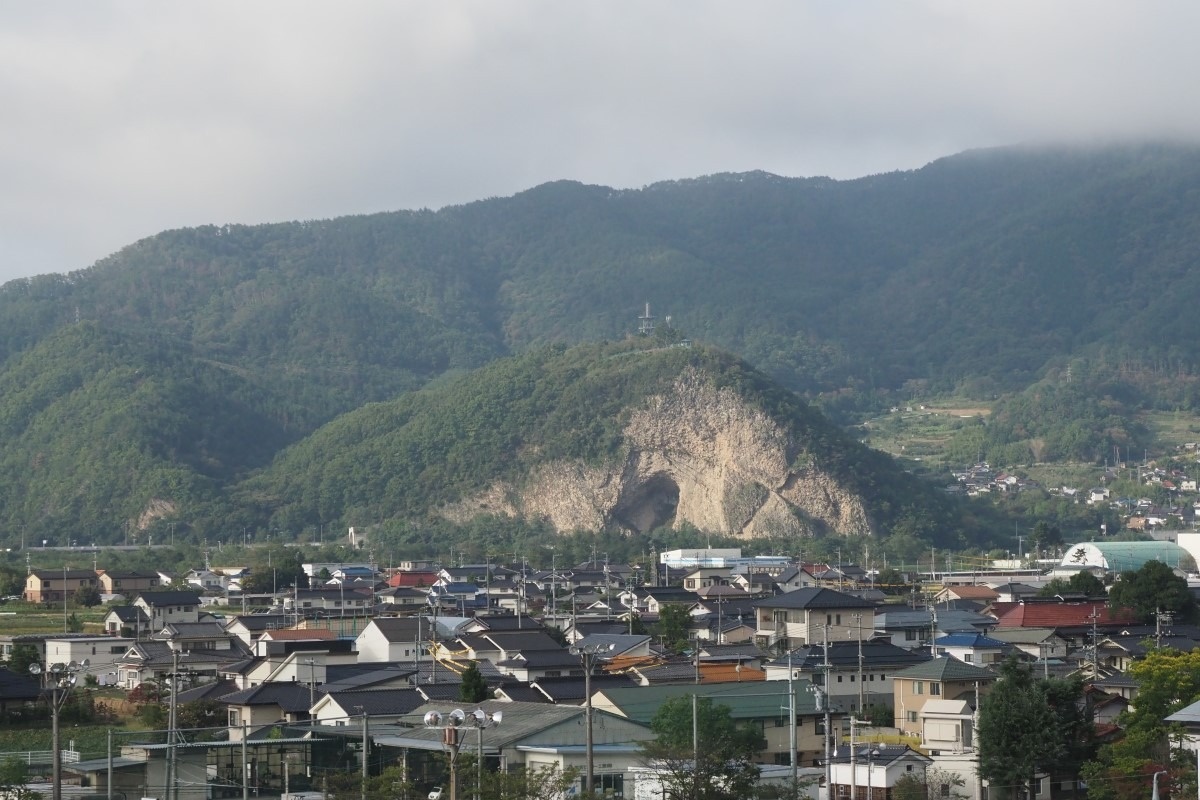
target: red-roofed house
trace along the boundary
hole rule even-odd
[[[1039,602],[1029,600],[1021,602],[992,604],[992,612],[997,615],[996,629],[1015,628],[1049,628],[1061,632],[1065,629],[1091,630],[1094,625],[1098,632],[1107,632],[1125,627],[1137,621],[1137,615],[1130,609],[1111,609],[1104,600],[1089,600],[1081,602],[1063,602],[1053,601]]]
[[[394,588],[404,587],[425,588],[433,586],[438,581],[438,574],[432,571],[412,571],[408,572],[397,572],[390,576],[387,581],[388,586]]]

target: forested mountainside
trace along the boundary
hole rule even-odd
[[[285,452],[268,470],[246,483],[242,492],[259,503],[274,528],[297,530],[313,519],[385,520],[384,530],[412,531],[432,517],[465,523],[478,514],[544,520],[559,532],[616,528],[647,533],[659,527],[689,525],[696,529],[743,536],[788,538],[836,533],[873,534],[903,524],[942,543],[955,540],[961,516],[942,494],[900,469],[891,458],[855,442],[792,393],[724,351],[639,338],[606,345],[542,348],[496,362],[448,385],[412,393],[348,413]]]
[[[0,288],[0,415],[6,487],[0,535],[11,538],[72,524],[113,540],[127,523],[142,527],[151,496],[183,521],[205,518],[265,525],[250,505],[220,499],[279,452],[345,412],[471,371],[499,357],[550,344],[622,339],[646,303],[688,336],[726,348],[832,412],[942,390],[1013,398],[998,415],[1018,437],[1025,418],[1074,394],[1103,395],[1088,416],[1092,438],[1054,434],[1042,440],[1073,441],[1071,456],[1095,457],[1107,449],[1110,429],[1136,444],[1136,429],[1109,420],[1143,406],[1197,408],[1196,258],[1200,243],[1200,148],[1170,145],[1086,149],[1016,148],[960,154],[915,170],[846,181],[783,178],[763,173],[712,176],[621,191],[563,181],[463,206],[271,225],[206,227],[166,232],[131,245],[82,272],[13,281]],[[1055,383],[1070,367],[1071,389]]]

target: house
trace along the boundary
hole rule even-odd
[[[852,751],[850,744],[841,744],[836,747],[830,762],[830,778],[831,788],[828,797],[853,798],[857,800],[889,800],[892,796],[892,789],[900,779],[906,776],[914,776],[924,782],[927,767],[932,759],[904,745],[864,743],[855,745]]]
[[[199,683],[217,678],[219,672],[231,665],[246,658],[246,651],[241,646],[224,650],[195,650],[182,654],[172,648],[169,642],[161,641],[139,641],[131,645],[117,662],[117,681],[124,689],[133,689],[149,679],[158,682],[166,681],[168,675],[177,670],[185,672],[192,683]]]
[[[1051,628],[1009,628],[993,630],[987,635],[991,638],[1011,645],[1027,657],[1035,661],[1050,660],[1065,660],[1069,647],[1068,641],[1059,635]]]
[[[947,655],[969,664],[988,666],[1000,663],[1013,648],[1009,643],[995,639],[979,632],[963,632],[941,636],[933,641],[937,655]]]
[[[198,593],[189,591],[142,592],[132,605],[141,609],[148,619],[152,630],[160,630],[168,624],[178,622],[198,622],[200,601]]]
[[[377,601],[384,605],[411,609],[422,608],[427,605],[428,595],[424,590],[413,587],[392,587],[378,591],[376,595]]]
[[[875,604],[855,596],[828,588],[809,587],[752,602],[757,614],[756,636],[762,648],[777,647],[788,649],[827,640],[832,641],[862,638],[864,628],[869,634],[872,629]]]
[[[101,593],[111,595],[119,594],[129,597],[144,591],[151,591],[161,586],[160,577],[157,572],[153,573],[144,573],[133,571],[124,571],[106,570],[100,569],[97,574]]]
[[[283,609],[285,613],[297,613],[307,616],[313,615],[330,617],[339,616],[363,615],[373,604],[373,599],[369,591],[364,593],[346,586],[340,586],[336,588],[310,589],[301,589],[283,597]]]
[[[226,575],[207,569],[202,568],[189,570],[182,579],[187,585],[201,591],[214,592],[224,591],[228,587],[229,579]]]
[[[714,703],[729,707],[734,720],[743,725],[751,725],[762,731],[768,743],[760,758],[768,763],[787,764],[791,762],[789,717],[788,709],[791,705],[796,710],[797,758],[799,764],[815,766],[824,754],[824,712],[818,709],[817,697],[806,680],[797,680],[791,686],[793,697],[789,698],[787,682],[731,682],[699,684],[669,684],[601,689],[593,697],[593,706],[647,725],[662,704],[671,698],[697,696],[711,698]],[[844,713],[835,709],[832,719],[839,726]]]
[[[355,717],[361,718],[364,714],[370,717],[370,725],[398,723],[427,701],[415,688],[388,689],[337,691],[321,695],[311,708],[312,718],[320,725],[342,727],[350,724]]]
[[[15,673],[6,668],[0,668],[0,713],[7,713],[11,710],[21,708],[28,704],[35,703],[41,698],[42,688],[39,681],[31,675]]]
[[[893,706],[896,726],[901,732],[911,735],[920,735],[920,712],[929,700],[955,700],[966,699],[973,708],[977,707],[978,698],[987,692],[999,675],[991,671],[944,655],[926,662],[904,669],[893,674]]]
[[[224,624],[226,632],[238,637],[248,646],[252,644],[268,630],[290,627],[295,619],[293,615],[283,614],[243,614],[235,617]]]
[[[113,607],[104,618],[103,623],[106,634],[113,636],[140,638],[151,633],[150,624],[150,619],[140,607],[132,605]]]
[[[44,641],[44,663],[66,663],[74,662],[81,665],[86,658],[88,665],[85,674],[94,676],[103,684],[113,684],[117,682],[118,664],[135,639],[102,635],[94,636],[77,636],[47,637]]]
[[[731,570],[727,568],[702,567],[694,570],[685,575],[682,586],[689,591],[696,592],[702,589],[717,586],[729,586],[731,578]]]
[[[316,703],[315,687],[299,683],[271,681],[221,697],[219,701],[227,707],[230,741],[239,741],[260,729],[282,723],[292,723],[308,720],[310,716],[309,710]]]
[[[999,592],[989,586],[975,585],[952,585],[945,587],[934,596],[934,603],[939,606],[948,605],[953,608],[954,601],[970,601],[985,605],[999,599]]]
[[[73,595],[78,589],[86,587],[99,587],[99,580],[96,572],[89,570],[76,570],[64,569],[58,570],[32,569],[26,577],[23,599],[31,603],[45,603],[62,602],[66,596]]]
[[[430,621],[422,617],[375,617],[356,637],[355,643],[360,663],[412,661],[427,653],[433,634]]]
[[[488,700],[476,705],[486,714],[502,713],[504,722],[473,735],[464,728],[413,728],[376,736],[376,746],[401,751],[395,758],[409,765],[412,774],[427,776],[429,780],[442,780],[444,742],[449,735],[466,753],[482,746],[484,759],[489,769],[502,764],[508,769],[575,771],[582,774],[586,765],[586,743],[585,708],[578,706]],[[633,772],[641,762],[640,745],[653,736],[646,724],[598,709],[593,712],[594,777],[596,790],[619,797],[625,796],[633,781]],[[418,719],[428,712],[447,713],[447,703],[440,702],[417,707],[411,715]],[[582,792],[581,779],[566,793],[571,797]],[[425,782],[422,791],[432,785]]]
[[[881,609],[874,617],[874,630],[884,632],[894,645],[911,649],[929,648],[932,639],[952,633],[967,631],[986,632],[996,624],[995,618],[977,612],[954,609],[907,609],[888,606]]]
[[[828,643],[828,670],[826,666],[826,648],[821,645],[806,645],[767,663],[764,667],[767,681],[787,681],[790,668],[793,679],[802,678],[818,685],[823,685],[826,668],[828,672],[828,694],[834,703],[854,711],[874,704],[891,705],[894,694],[892,677],[896,672],[927,662],[931,657],[927,654],[898,647],[888,642],[867,641],[860,643],[856,641],[838,641]]]

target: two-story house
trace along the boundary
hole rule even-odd
[[[920,735],[921,731],[920,715],[926,703],[932,700],[965,700],[973,708],[977,708],[978,700],[990,690],[998,675],[990,670],[946,656],[942,656],[897,672],[892,675],[893,687],[893,705],[896,727],[905,734]]]
[[[172,623],[193,623],[199,621],[200,607],[200,599],[197,593],[190,591],[147,591],[140,594],[133,604],[142,610],[149,622],[150,628],[157,631]]]
[[[154,590],[160,587],[160,579],[158,573],[146,573],[130,571],[102,570],[97,571],[101,594],[130,596],[146,591]]]
[[[780,595],[754,601],[753,606],[756,610],[756,637],[761,647],[785,650],[825,641],[843,641],[851,639],[869,638],[873,629],[874,603],[853,595],[827,588],[807,587]]]
[[[82,587],[99,587],[99,578],[93,570],[49,569],[32,569],[27,576],[23,597],[29,603],[43,603],[62,602],[66,596],[71,596]]]

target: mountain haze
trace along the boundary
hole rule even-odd
[[[734,352],[783,385],[830,408],[873,407],[923,392],[953,390],[989,397],[1021,391],[1052,375],[1120,374],[1110,390],[1127,402],[1193,410],[1200,402],[1194,297],[1200,296],[1200,148],[1160,144],[1086,149],[1015,148],[959,154],[918,169],[847,181],[784,178],[764,173],[718,175],[624,191],[563,181],[463,206],[271,225],[208,227],[169,231],[136,243],[80,272],[12,281],[0,290],[0,537],[112,540],[169,520],[216,538],[237,530],[355,524],[360,512],[408,515],[431,501],[453,507],[480,492],[509,491],[512,464],[496,462],[490,478],[469,485],[429,477],[456,473],[452,429],[440,433],[451,462],[438,467],[433,450],[414,462],[433,472],[405,487],[413,472],[402,467],[385,489],[392,498],[296,496],[277,471],[326,438],[364,423],[346,413],[381,414],[380,425],[404,425],[390,416],[431,401],[410,393],[424,386],[446,384],[501,357],[557,345],[624,339],[647,301],[664,327]],[[563,437],[591,441],[587,464],[627,435],[564,408]],[[875,527],[898,512],[873,510],[868,499],[862,516]]]

